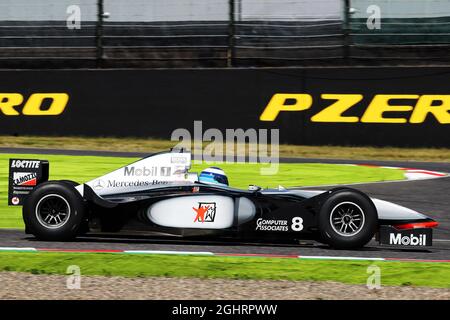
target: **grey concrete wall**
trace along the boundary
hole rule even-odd
[[[19,21],[26,21],[33,20],[37,21],[46,20],[65,21],[69,15],[67,12],[67,8],[72,5],[78,5],[81,9],[81,16],[82,20],[89,21],[96,20],[97,9],[95,0],[0,0],[0,20],[12,21],[10,20]]]
[[[121,21],[125,22],[140,21],[226,21],[229,17],[229,0],[104,0],[105,11],[110,13],[109,21]],[[236,19],[252,19],[291,20],[340,18],[341,14],[341,0],[236,0]],[[96,10],[96,0],[0,0],[0,20],[18,20],[22,21],[33,20],[65,20],[68,15],[66,11],[69,5],[80,5],[83,20],[95,20]]]
[[[430,18],[435,17],[441,17],[450,16],[450,0],[351,0],[351,7],[357,9],[353,17],[356,18],[365,18],[368,16],[367,9],[370,5],[377,5],[381,10],[381,18],[415,18],[426,17]]]
[[[104,0],[105,10],[111,14],[108,21],[202,21],[227,21],[229,16],[228,0]],[[300,20],[319,20],[338,19],[342,17],[343,7],[343,0],[236,0],[236,20],[283,20],[287,21]],[[34,20],[50,20],[63,21],[68,17],[67,7],[71,5],[79,5],[81,9],[82,20],[91,21],[96,19],[96,0],[0,0],[0,20],[17,20],[21,21]],[[358,18],[367,17],[367,6],[375,4],[381,8],[382,17],[388,18],[397,17],[429,17],[450,16],[450,0],[351,0],[351,6],[357,10],[353,17]]]

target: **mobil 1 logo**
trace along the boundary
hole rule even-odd
[[[380,244],[395,246],[414,247],[423,247],[432,245],[432,229],[428,228],[407,229],[403,230],[397,230],[396,228],[388,226],[380,226],[379,238]]]
[[[9,159],[9,177],[8,200],[8,205],[22,205],[25,198],[38,184],[48,180],[49,164],[47,160],[23,159]]]

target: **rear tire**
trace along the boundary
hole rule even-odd
[[[73,240],[79,233],[86,211],[83,199],[74,186],[66,182],[55,181],[51,181],[42,184],[35,188],[31,194],[27,197],[23,207],[23,218],[26,226],[26,230],[40,240],[61,241]]]
[[[319,220],[319,228],[321,237],[324,242],[333,247],[339,249],[351,249],[360,248],[366,245],[373,237],[376,231],[378,221],[378,217],[376,209],[372,201],[368,197],[361,193],[350,189],[343,189],[332,194],[324,203],[320,211]]]

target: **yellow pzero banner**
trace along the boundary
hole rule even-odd
[[[375,95],[367,106],[363,106],[364,111],[361,117],[357,116],[342,115],[346,112],[358,108],[362,108],[358,104],[363,100],[364,96],[360,94],[321,94],[321,100],[328,101],[328,106],[311,116],[310,121],[315,122],[342,123],[353,123],[357,122],[368,123],[391,123],[395,124],[408,123],[418,124],[423,123],[429,114],[433,116],[436,121],[441,124],[450,124],[450,95],[429,95],[407,94],[379,94]],[[313,98],[310,94],[300,93],[278,93],[274,94],[260,116],[260,121],[275,121],[281,112],[301,112],[310,109],[313,105]],[[393,100],[410,101],[402,104],[395,103]],[[400,116],[399,112],[403,112]]]
[[[18,116],[22,115],[31,116],[56,116],[63,113],[69,100],[69,95],[66,93],[32,93],[26,100],[23,95],[19,93],[0,93],[0,115],[11,116]],[[23,105],[23,109],[19,107]]]

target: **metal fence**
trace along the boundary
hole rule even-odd
[[[448,65],[450,61],[450,0],[273,0],[106,0],[1,0],[0,5],[0,68],[165,68],[240,67],[317,66],[363,65]]]

